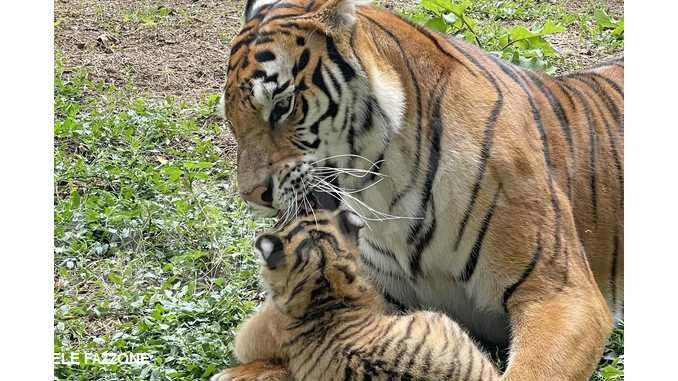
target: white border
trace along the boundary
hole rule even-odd
[[[2,77],[0,92],[1,101],[0,162],[1,237],[0,292],[0,334],[3,339],[2,359],[4,364],[1,378],[7,380],[52,380],[53,324],[53,251],[52,247],[53,223],[52,179],[53,167],[52,141],[53,119],[53,3],[49,1],[35,2],[1,2],[0,7],[0,35],[2,39],[2,57],[0,61]]]
[[[678,248],[675,243],[678,230],[676,201],[678,197],[676,158],[678,154],[678,122],[675,114],[678,107],[676,44],[676,6],[674,2],[627,1],[625,12],[625,78],[625,282],[625,380],[654,380],[675,379],[674,360],[675,347],[678,337],[676,323],[676,282],[678,278]]]

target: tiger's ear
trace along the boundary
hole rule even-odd
[[[328,0],[317,7],[317,9],[312,13],[312,17],[315,21],[324,25],[328,32],[332,33],[345,30],[350,30],[355,23],[356,18],[355,14],[357,6],[369,4],[372,0]]]
[[[225,89],[220,96],[219,100],[215,106],[215,108],[213,114],[221,120],[225,120],[226,118],[225,107],[226,103],[226,98]]]
[[[365,226],[364,220],[356,214],[350,211],[346,210],[341,210],[338,214],[338,224],[341,232],[346,236],[352,239],[355,244],[358,244],[359,234],[360,230]]]
[[[269,234],[265,234],[258,237],[255,243],[255,247],[264,263],[269,269],[274,270],[278,267],[285,264],[286,260],[282,240],[277,236]]]
[[[251,20],[258,12],[263,6],[274,3],[278,0],[248,0],[246,4],[244,15],[244,19],[245,23]]]

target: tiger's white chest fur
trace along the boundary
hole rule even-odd
[[[396,138],[391,141],[384,157],[383,178],[381,182],[360,193],[359,200],[377,211],[386,211],[394,217],[410,217],[368,222],[368,226],[361,231],[361,248],[363,267],[385,294],[410,308],[440,311],[448,314],[478,337],[495,344],[506,344],[509,338],[508,319],[501,302],[503,288],[487,275],[484,261],[481,257],[472,278],[465,282],[457,280],[465,267],[474,242],[467,239],[461,240],[460,245],[454,250],[456,234],[455,227],[459,226],[473,182],[472,173],[462,163],[469,159],[452,145],[448,146],[442,154],[441,165],[430,189],[430,200],[435,206],[428,209],[421,209],[425,191],[423,180],[413,180],[406,171],[411,165],[404,164],[398,147],[401,139]],[[420,220],[422,226],[417,237],[425,236],[427,229],[433,229],[432,237],[427,246],[420,251],[417,247],[417,241],[408,236]],[[412,181],[416,182],[393,207],[394,194],[403,189]],[[364,215],[371,216],[359,203],[345,200]],[[477,231],[479,223],[475,219],[469,223],[469,231]],[[422,210],[427,210],[422,218],[417,219]],[[413,264],[416,259],[419,268]]]
[[[508,342],[508,318],[503,308],[501,299],[504,288],[487,275],[484,260],[479,261],[473,277],[461,283],[458,279],[466,266],[474,241],[464,238],[455,250],[455,227],[459,226],[474,183],[475,164],[478,153],[468,141],[457,140],[442,136],[437,170],[432,174],[426,150],[422,151],[419,173],[412,173],[413,132],[417,127],[404,120],[403,114],[405,99],[401,85],[395,77],[375,72],[371,77],[371,86],[365,83],[354,85],[352,91],[356,118],[352,120],[354,129],[362,134],[352,147],[355,153],[374,162],[382,160],[380,168],[376,169],[368,161],[354,158],[338,158],[338,167],[379,170],[380,176],[371,180],[339,177],[343,189],[365,189],[342,200],[362,215],[370,217],[392,216],[383,221],[368,221],[368,226],[361,231],[361,250],[364,268],[384,293],[410,308],[437,310],[448,314],[478,337],[493,343],[504,344]],[[320,157],[342,156],[347,148],[337,145],[321,153]],[[468,223],[469,231],[477,231],[479,222],[475,218]],[[355,99],[372,99],[374,103],[371,109]],[[371,129],[365,130],[365,117],[369,118]],[[363,90],[371,87],[373,91],[369,96]],[[382,214],[377,216],[365,206]],[[422,145],[431,143],[424,137]],[[337,129],[342,120],[336,119]]]
[[[435,237],[427,248],[420,253],[421,268],[418,274],[412,274],[412,256],[417,254],[406,236],[414,221],[398,219],[389,221],[372,222],[361,232],[361,260],[364,269],[387,296],[410,308],[438,311],[446,313],[481,339],[497,344],[506,344],[509,339],[508,317],[501,304],[502,287],[493,284],[493,280],[484,274],[482,262],[468,282],[460,282],[457,277],[464,269],[471,243],[462,242],[456,252],[453,250],[455,233],[451,230],[455,225],[454,215],[461,215],[461,210],[456,213],[450,207],[437,210],[436,228]],[[390,199],[379,193],[379,188],[365,193],[363,201],[376,209],[387,206],[380,204],[379,200],[386,201]],[[444,200],[441,192],[433,196],[437,204],[454,205],[454,200]],[[404,216],[408,205],[398,210],[394,210],[393,215]],[[419,201],[419,197],[415,195],[403,203]]]

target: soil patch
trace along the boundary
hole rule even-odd
[[[117,0],[102,2],[95,0],[57,0],[55,4],[55,44],[57,53],[63,60],[66,71],[80,66],[86,68],[94,79],[102,79],[120,86],[130,85],[151,96],[163,97],[170,96],[184,100],[196,100],[208,93],[218,91],[226,77],[226,64],[229,50],[227,45],[240,28],[244,0],[208,0],[204,1],[174,0],[159,2],[128,0]]]

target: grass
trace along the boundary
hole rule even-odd
[[[174,11],[162,5],[153,5],[145,3],[140,7],[138,6],[127,9],[123,12],[122,20],[127,23],[140,23],[144,26],[149,27],[153,27],[160,23]]]
[[[216,96],[194,105],[130,97],[129,91],[89,80],[86,71],[64,74],[57,60],[55,79],[55,211],[55,352],[143,352],[152,354],[153,363],[139,367],[86,364],[79,366],[56,365],[55,376],[65,380],[125,380],[129,379],[174,380],[204,379],[218,369],[231,363],[231,344],[234,328],[261,299],[250,243],[252,236],[266,224],[252,218],[239,198],[233,184],[234,169],[224,150],[230,148],[223,143],[222,125],[209,122]]]
[[[237,195],[231,142],[224,138],[224,126],[210,118],[217,97],[215,93],[196,103],[182,103],[148,94],[129,85],[121,88],[92,80],[84,69],[66,73],[59,57],[55,63],[54,185],[55,305],[55,353],[150,353],[152,362],[142,365],[105,365],[83,360],[79,365],[54,364],[56,380],[200,380],[233,363],[232,340],[236,327],[263,298],[256,275],[258,267],[251,253],[251,238],[271,222],[253,218]],[[467,13],[477,21],[477,32],[486,39],[501,28],[521,24],[534,29],[548,18],[578,32],[606,52],[623,50],[623,40],[612,34],[617,26],[606,24],[592,7],[574,16],[561,5],[530,0],[478,1]],[[623,323],[610,339],[606,352],[593,380],[623,380]],[[150,26],[164,22],[168,9],[149,5],[124,14],[123,18]],[[560,69],[567,63],[556,59],[553,64]]]

